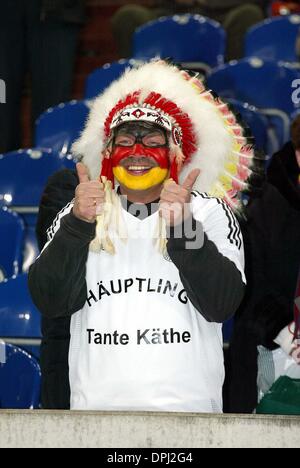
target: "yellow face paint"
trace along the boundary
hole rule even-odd
[[[139,191],[147,190],[155,186],[162,184],[167,178],[169,173],[169,169],[162,169],[158,167],[152,169],[148,172],[140,176],[136,176],[132,175],[124,168],[120,166],[116,166],[113,170],[114,175],[120,184],[123,185],[129,189]]]

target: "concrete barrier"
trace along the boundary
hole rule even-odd
[[[94,447],[105,448],[256,448],[300,448],[300,417],[278,417],[215,415],[136,413],[105,413],[26,411],[0,411],[0,448],[52,448],[90,448]]]

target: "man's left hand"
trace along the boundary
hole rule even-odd
[[[173,180],[168,180],[165,184],[161,194],[160,203],[160,214],[165,220],[168,226],[174,226],[182,224],[187,219],[191,216],[190,201],[191,203],[191,194],[194,185],[201,171],[195,168],[188,176],[183,184],[181,185],[176,184]]]

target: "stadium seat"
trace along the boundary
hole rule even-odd
[[[198,15],[175,15],[177,16],[164,17],[146,24],[137,30],[134,36],[134,58],[140,60],[150,59],[155,57],[170,58],[175,62],[189,64],[190,69],[197,64],[197,68],[202,68],[207,71],[224,63],[226,37],[226,33],[220,24],[214,21]]]
[[[290,16],[268,19],[250,29],[246,36],[245,47],[245,57],[257,57],[265,60],[269,60],[289,62],[299,62],[296,51],[296,43],[300,27],[300,15],[292,15]]]
[[[22,263],[25,229],[23,221],[17,214],[10,211],[6,208],[0,208],[0,283],[5,278],[9,278],[19,273],[22,269]]]
[[[22,150],[5,154],[0,156],[0,206],[7,206],[12,208],[18,212],[31,212],[33,207],[36,212],[39,205],[42,192],[46,184],[48,179],[53,173],[66,167],[66,162],[64,158],[49,150],[31,149],[33,150]]]
[[[110,63],[106,64],[102,67],[97,69],[89,75],[86,82],[85,93],[85,99],[88,100],[93,99],[105,90],[112,82],[120,77],[124,73],[126,69],[134,67],[134,65],[139,62],[133,59],[129,60],[124,59],[117,62]]]
[[[39,364],[36,359],[23,350],[11,344],[1,342],[0,345],[0,409],[38,409],[40,400],[41,373]]]
[[[0,284],[0,338],[29,339],[41,339],[41,333],[40,314],[34,305],[31,299],[28,288],[28,283],[27,275],[23,274],[13,278],[12,278]]]
[[[79,136],[81,131],[82,131],[89,112],[89,105],[84,101],[72,101],[72,102],[61,104],[59,106],[51,108],[44,112],[36,121],[35,146],[41,148],[50,149],[66,157],[70,154],[72,144]]]
[[[21,216],[25,225],[25,240],[23,264],[23,272],[28,271],[29,267],[35,259],[39,252],[35,235],[35,228],[41,196],[48,179],[52,174],[69,166],[68,165],[68,159],[50,150],[30,149],[32,150],[22,150],[15,152],[0,155],[0,207],[4,206],[8,207]]]
[[[208,86],[214,91],[224,98],[229,99],[235,99],[255,106],[268,118],[270,127],[275,129],[280,146],[286,142],[289,137],[290,115],[299,107],[299,103],[292,100],[293,85],[300,77],[299,71],[290,65],[267,61],[256,58],[248,58],[240,61],[235,61],[220,67],[212,72],[207,81]]]

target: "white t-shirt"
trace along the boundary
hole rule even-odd
[[[83,309],[73,315],[71,322],[71,337],[69,357],[71,396],[71,410],[143,411],[222,412],[222,390],[224,379],[222,325],[207,322],[189,301],[181,281],[178,269],[171,261],[160,254],[154,244],[151,234],[155,232],[158,220],[158,212],[142,221],[123,210],[122,215],[128,231],[128,243],[114,238],[116,255],[89,253],[86,276],[88,299]],[[244,280],[244,255],[241,235],[237,222],[229,209],[221,202],[199,194],[192,201],[194,218],[201,222],[209,239],[215,243],[221,253],[233,261],[241,272]],[[205,284],[198,286],[205,288]]]
[[[71,319],[71,337],[69,355],[69,366],[71,393],[71,409],[76,410],[196,412],[213,413],[222,413],[222,389],[225,377],[223,351],[222,325],[208,322],[193,306],[186,294],[177,268],[170,259],[160,254],[153,241],[159,217],[158,212],[142,221],[123,209],[122,215],[128,231],[127,244],[114,237],[116,255],[112,256],[104,251],[99,254],[89,252],[86,275],[88,299],[83,309],[77,312]],[[210,240],[214,242],[220,252],[235,263],[245,282],[243,241],[238,224],[230,209],[220,200],[212,199],[203,194],[195,194],[191,204],[194,218],[202,223],[205,232]]]

